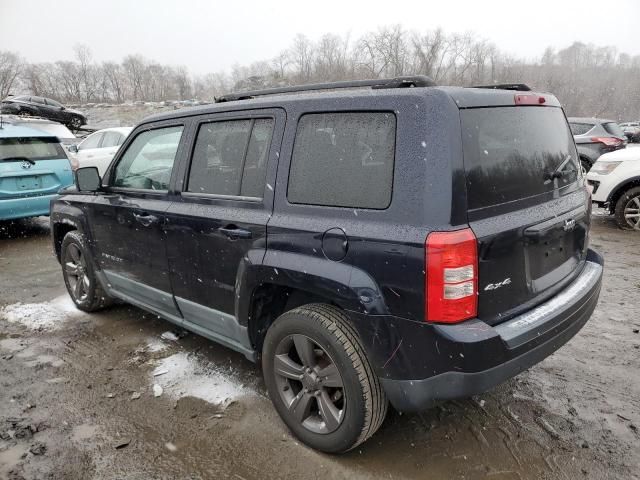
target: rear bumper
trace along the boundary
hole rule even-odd
[[[46,215],[48,216],[50,211],[50,201],[58,197],[58,194],[47,195],[9,199],[0,199],[0,220],[9,220],[32,217]]]
[[[603,270],[603,258],[590,249],[583,271],[571,284],[553,298],[526,313],[496,326],[491,326],[477,319],[454,325],[435,325],[431,331],[431,344],[418,346],[414,340],[409,346],[413,349],[418,349],[433,362],[428,368],[436,374],[428,376],[398,379],[385,375],[384,369],[378,371],[384,389],[394,407],[402,411],[420,411],[441,400],[465,397],[484,392],[527,369],[550,355],[575,335],[589,319],[598,301]],[[418,365],[418,370],[424,370],[427,365]]]

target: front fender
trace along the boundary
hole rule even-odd
[[[626,178],[618,183],[615,187],[611,189],[606,201],[607,202],[611,202],[617,195],[620,191],[629,188],[633,185],[640,183],[640,176],[636,176],[632,177]]]
[[[72,198],[61,197],[51,201],[50,210],[50,228],[53,246],[58,260],[60,259],[60,247],[62,239],[67,232],[71,230],[77,230],[82,233],[91,245],[91,237],[86,214],[79,204],[79,201],[92,201],[93,197],[86,195],[73,195]]]
[[[253,293],[258,286],[266,283],[290,288],[307,292],[329,300],[343,309],[364,314],[380,315],[387,314],[388,310],[379,286],[369,274],[351,265],[333,261],[324,258],[289,252],[269,251],[264,254],[264,259],[260,263],[259,254],[256,250],[248,254],[239,268],[236,283],[236,315],[241,325],[247,325],[250,305],[249,299],[253,297]]]

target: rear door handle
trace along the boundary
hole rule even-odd
[[[248,239],[252,237],[252,233],[251,231],[239,228],[233,225],[228,226],[219,228],[218,231],[231,239]]]
[[[144,226],[147,227],[158,221],[158,219],[156,216],[148,214],[136,214],[134,213],[133,215],[136,220],[137,221]]]

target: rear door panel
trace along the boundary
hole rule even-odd
[[[273,211],[273,187],[285,117],[284,111],[275,109],[215,115],[203,118],[199,128],[203,128],[211,122],[244,121],[248,119],[274,119],[271,142],[266,151],[266,179],[261,181],[262,198],[254,198],[198,193],[183,193],[171,205],[166,214],[167,249],[173,293],[186,321],[206,330],[217,337],[242,343],[248,348],[246,333],[242,332],[235,318],[239,272],[247,264],[262,263],[266,247],[266,226]],[[207,153],[212,163],[212,168],[221,175],[225,174],[224,168],[216,164],[218,155],[213,147],[207,147]],[[208,176],[204,175],[196,182],[205,192],[208,188]],[[211,179],[219,187],[215,176]],[[239,236],[233,237],[233,231],[237,231]],[[187,180],[185,190],[189,188]]]

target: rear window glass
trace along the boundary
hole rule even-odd
[[[464,156],[467,183],[468,207],[474,209],[505,203],[552,191],[575,182],[578,176],[577,155],[572,137],[561,109],[550,107],[499,107],[461,110]]]
[[[624,133],[618,124],[614,122],[603,123],[603,128],[609,133],[612,135],[619,137],[624,138]]]
[[[309,114],[303,116],[299,122],[291,165],[288,189],[288,200],[293,203],[356,208],[383,209],[389,206],[392,193],[396,124],[395,116],[391,113],[377,112]]]
[[[582,135],[586,133],[591,130],[594,126],[593,124],[583,123],[570,123],[570,127],[573,135]]]
[[[25,157],[32,160],[62,159],[67,158],[65,153],[57,138],[53,137],[17,137],[13,138],[0,138],[0,161],[16,159],[16,157]]]

